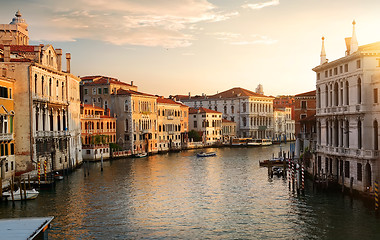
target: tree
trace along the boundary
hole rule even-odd
[[[194,130],[190,130],[192,131],[189,131],[188,135],[189,139],[191,139],[196,142],[198,142],[202,140],[202,138],[200,134],[198,134],[200,133]]]

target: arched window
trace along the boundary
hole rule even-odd
[[[62,100],[64,100],[64,82],[62,82]]]
[[[328,107],[328,87],[326,84],[325,89],[325,107]]]
[[[345,134],[346,138],[345,143],[346,143],[345,147],[348,148],[349,148],[350,144],[349,139],[350,131],[349,122],[350,121],[346,120],[345,127]]]
[[[104,108],[107,109],[108,107],[108,101],[106,99],[104,102]]]
[[[63,112],[63,130],[67,131],[65,130],[67,130],[66,123],[66,112],[63,110],[62,114]]]
[[[42,75],[41,86],[41,94],[43,97],[44,93],[44,78]]]
[[[319,87],[317,90],[317,107],[320,108],[321,108],[320,102],[321,104],[321,98],[320,100],[321,96],[321,92],[319,91],[321,91]]]
[[[234,106],[231,106],[231,113],[234,114]]]
[[[227,114],[227,106],[224,106],[224,114]]]
[[[129,127],[128,119],[125,119],[125,131],[128,131]]]
[[[334,105],[337,106],[338,106],[339,100],[339,89],[337,81],[334,85]]]
[[[362,100],[361,97],[361,80],[359,77],[357,85],[357,89],[358,93],[357,91],[358,100],[357,98],[359,104],[360,104]]]
[[[125,100],[124,107],[124,111],[128,111],[128,100]]]
[[[246,126],[246,117],[243,117],[242,122],[243,120],[243,126]]]
[[[35,74],[35,87],[34,85],[35,89],[35,93],[37,94],[37,74]]]
[[[357,128],[358,130],[358,149],[361,149],[362,147],[362,124],[360,120],[359,119]]]
[[[246,112],[246,103],[243,103],[243,112]]]
[[[378,123],[376,119],[373,124],[374,141],[374,150],[378,150]]]
[[[57,119],[58,131],[61,131],[61,126],[60,117],[60,113],[58,110]]]
[[[346,93],[346,105],[349,105],[349,83],[347,80],[345,85]]]
[[[50,77],[49,82],[49,96],[52,96],[52,81]]]

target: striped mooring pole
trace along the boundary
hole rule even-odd
[[[295,190],[295,164],[296,163],[292,162],[292,187],[293,193]]]
[[[375,190],[374,188],[375,192],[375,210],[378,211],[379,209],[379,186],[378,181],[375,181],[374,186],[375,184]]]
[[[301,174],[302,188],[302,190],[304,193],[305,185],[304,170],[304,166],[302,163]]]
[[[45,183],[47,180],[47,162],[45,159],[44,164],[44,173]]]
[[[41,168],[40,161],[37,162],[38,166],[37,164],[38,174],[38,184],[40,185],[41,172]]]
[[[289,187],[289,191],[291,188],[291,160],[289,157],[288,162],[289,166],[288,167],[288,175]]]

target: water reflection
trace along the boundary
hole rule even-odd
[[[276,146],[262,148],[211,149],[217,152],[217,157],[199,158],[195,156],[197,151],[192,151],[152,156],[148,158],[119,160],[104,163],[104,172],[100,172],[100,163],[90,164],[90,175],[86,178],[81,168],[65,180],[58,183],[55,190],[42,192],[38,199],[26,203],[2,204],[0,217],[18,217],[55,215],[50,235],[54,239],[134,239],[138,238],[159,239],[175,238],[184,239],[272,239],[276,238],[285,239],[374,239],[380,234],[379,219],[374,216],[372,209],[366,208],[362,202],[344,197],[339,194],[314,192],[311,184],[308,184],[305,196],[299,196],[289,191],[286,180],[279,178],[268,179],[267,170],[259,167],[258,161],[267,158],[280,149]]]

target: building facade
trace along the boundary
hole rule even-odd
[[[81,104],[81,113],[82,145],[82,155],[84,160],[100,160],[101,157],[106,158],[110,158],[110,154],[109,143],[116,143],[116,118],[110,117],[110,111],[108,108],[107,114],[104,114],[105,110],[102,108],[93,105],[85,104]]]
[[[335,177],[339,182],[347,187],[352,185],[354,189],[361,191],[373,191],[373,181],[379,178],[379,139],[380,101],[379,97],[380,81],[380,42],[359,46],[355,35],[355,22],[353,22],[353,33],[351,38],[346,38],[346,51],[345,56],[331,62],[326,59],[326,53],[324,47],[324,38],[322,38],[321,64],[313,69],[316,73],[316,88],[317,110],[316,114],[317,130],[316,171],[319,173],[323,172]]]
[[[201,96],[176,96],[176,98],[188,106],[193,108],[197,108],[201,107],[210,109],[221,112],[223,114],[223,118],[237,123],[237,135],[240,137],[248,137],[258,139],[268,138],[272,139],[274,133],[273,118],[273,101],[274,97],[270,97],[257,93],[241,88],[235,88],[210,96],[203,95]]]
[[[36,169],[46,163],[47,171],[60,170],[64,168],[77,166],[82,161],[81,144],[79,83],[80,79],[70,73],[70,54],[66,53],[67,65],[67,70],[62,72],[62,49],[55,49],[50,45],[32,46],[28,45],[0,45],[0,69],[6,69],[8,77],[15,79],[13,95],[15,104],[14,110],[21,113],[14,121],[15,141],[16,172],[24,172]],[[26,23],[22,18],[16,21]]]
[[[222,138],[223,143],[228,144],[230,144],[233,138],[236,138],[237,134],[236,128],[237,129],[236,123],[226,119],[222,119],[222,132],[223,140]]]
[[[15,156],[14,151],[15,147],[14,138],[14,116],[15,118],[14,105],[13,95],[14,87],[14,80],[6,77],[6,72],[3,72],[3,75],[0,75],[0,178],[4,181],[8,181],[15,173]]]
[[[170,99],[168,99],[161,97],[157,97],[157,112],[158,134],[158,151],[180,150],[183,146],[186,140],[187,127],[187,122],[184,118],[188,118],[188,107],[180,103],[174,101]]]
[[[132,90],[117,89],[114,94],[111,95],[111,115],[115,115],[117,119],[116,126],[116,143],[125,150],[129,150],[134,154],[143,152],[150,153],[157,153],[158,151],[157,138],[158,140],[157,131],[157,96],[152,95]]]
[[[274,109],[274,136],[273,140],[277,142],[291,141],[295,140],[295,122],[292,118],[292,108],[288,107],[284,107],[286,108],[280,108]]]
[[[118,89],[131,90],[137,91],[137,86],[133,85],[133,81],[129,84],[123,82],[115,78],[103,76],[86,76],[82,77],[81,76],[80,93],[82,103],[87,104],[93,104],[104,109],[111,108],[110,104],[111,98],[111,94],[115,94]]]
[[[199,132],[202,137],[202,141],[204,145],[210,145],[222,142],[222,113],[206,108],[201,107],[197,109],[195,108],[189,108],[189,130],[193,130]]]

